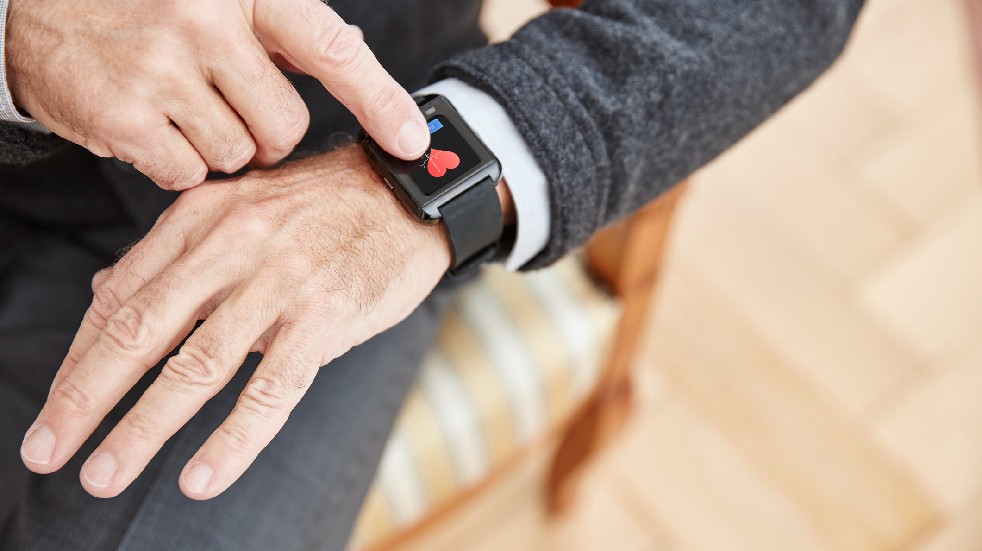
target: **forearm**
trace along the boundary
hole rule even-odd
[[[551,229],[546,249],[526,267],[545,266],[581,243],[602,226],[632,212],[731,146],[813,81],[839,54],[862,4],[861,0],[808,1],[754,0],[739,3],[663,0],[594,0],[582,10],[557,10],[537,19],[505,43],[459,56],[437,70],[436,77],[456,77],[492,96],[507,110],[549,181]]]

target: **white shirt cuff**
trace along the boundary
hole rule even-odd
[[[5,40],[6,24],[8,8],[8,0],[0,0],[0,121],[14,124],[23,128],[40,132],[49,132],[42,125],[33,119],[23,116],[14,105],[13,99],[8,85],[6,73]]]
[[[422,94],[437,94],[445,96],[453,105],[474,131],[498,158],[502,166],[503,175],[508,185],[516,212],[517,226],[516,241],[504,265],[510,270],[517,270],[541,252],[547,244],[550,233],[550,202],[546,177],[538,165],[526,143],[502,107],[488,95],[456,79],[448,79],[432,84],[417,93]]]

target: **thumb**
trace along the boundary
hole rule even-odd
[[[350,26],[329,7],[319,0],[299,0],[292,2],[261,0],[256,4],[255,23],[257,33],[268,53],[281,55],[290,65],[316,78],[344,105],[355,115],[366,130],[382,148],[399,158],[413,160],[420,158],[429,146],[429,132],[422,114],[412,98],[381,65],[365,43],[360,29]]]

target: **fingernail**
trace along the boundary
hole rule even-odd
[[[56,439],[54,433],[45,425],[37,425],[28,431],[22,444],[21,451],[22,458],[28,462],[41,465],[47,464],[51,459],[56,443]]]
[[[188,490],[193,493],[203,493],[211,480],[213,475],[213,470],[207,464],[195,462],[185,472],[182,477],[183,483]]]
[[[81,473],[86,482],[92,486],[98,488],[105,488],[110,484],[117,470],[117,464],[114,458],[110,453],[102,452],[95,452],[86,462],[83,466]]]
[[[415,158],[421,157],[424,153],[429,144],[429,132],[427,126],[417,121],[409,121],[402,126],[398,138],[398,142],[405,155]]]

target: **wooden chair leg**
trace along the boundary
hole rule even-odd
[[[632,368],[645,336],[645,323],[652,308],[652,304],[673,218],[686,185],[681,184],[635,215],[628,224],[626,232],[622,232],[621,254],[612,287],[622,302],[623,313],[617,327],[607,363],[593,392],[574,415],[554,457],[546,487],[549,514],[560,514],[568,509],[573,502],[584,469],[624,427],[632,412]]]

